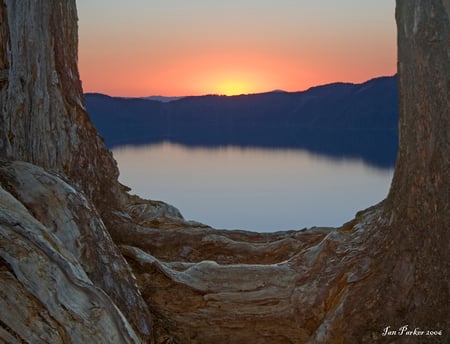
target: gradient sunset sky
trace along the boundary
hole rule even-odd
[[[362,82],[377,76],[392,75],[396,72],[396,51],[395,0],[389,0],[221,0],[77,0],[79,19],[79,63],[84,92],[98,92],[118,96],[147,96],[154,95],[175,96],[213,94],[233,94],[262,92],[278,89],[289,91],[300,91],[316,85],[338,81]]]

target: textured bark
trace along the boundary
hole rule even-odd
[[[107,293],[144,338],[149,338],[151,334],[151,325],[148,321],[149,317],[148,308],[136,287],[136,281],[128,265],[111,238],[94,207],[83,195],[61,180],[37,167],[26,163],[15,162],[11,163],[0,163],[0,184],[12,194],[45,228],[63,244],[64,249],[72,254],[94,285]]]
[[[87,199],[56,177],[28,164],[6,161],[1,169],[0,237],[2,241],[0,267],[3,303],[18,313],[0,313],[0,339],[13,343],[15,338],[33,340],[40,336],[50,342],[69,336],[67,328],[75,328],[77,343],[89,332],[100,343],[106,327],[112,326],[121,342],[134,341],[132,333],[112,303],[117,305],[142,339],[149,339],[144,326],[150,324],[142,300],[132,284],[133,278],[89,202],[93,201],[109,231],[132,267],[143,295],[155,319],[154,338],[157,343],[351,343],[435,341],[429,337],[381,336],[385,327],[397,328],[404,325],[414,329],[443,330],[442,341],[450,329],[449,282],[450,266],[449,179],[449,0],[397,0],[397,13],[399,48],[400,146],[394,179],[388,198],[378,205],[361,212],[344,227],[269,234],[253,234],[240,231],[217,231],[200,224],[184,221],[177,210],[160,203],[127,196],[120,188],[115,163],[86,116],[76,62],[76,15],[74,1],[42,0],[0,0],[0,69],[8,70],[8,79],[1,81],[0,154],[11,159],[27,161],[58,173],[87,195]],[[47,298],[43,290],[50,287],[59,296],[62,290],[78,290],[84,286],[73,300]],[[80,318],[70,318],[74,308],[78,301],[82,310]],[[86,306],[87,299],[99,306],[98,314]],[[31,268],[38,265],[38,276]],[[52,204],[51,210],[41,204]],[[44,314],[36,320],[34,314]]]
[[[397,164],[390,193],[388,197],[388,207],[392,212],[392,221],[410,223],[419,232],[425,231],[430,234],[441,231],[442,225],[448,224],[449,213],[449,143],[450,125],[449,116],[450,50],[449,35],[450,31],[449,20],[450,0],[417,1],[398,1],[397,8],[398,34],[398,59],[400,103],[400,116],[399,120],[400,134],[399,138],[400,142]]]
[[[0,65],[9,69],[8,88],[2,92],[2,135],[8,139],[1,147],[4,154],[14,159],[26,161],[65,175],[96,204],[100,211],[116,202],[119,196],[117,179],[118,170],[110,152],[106,150],[101,139],[90,122],[84,108],[84,103],[77,63],[77,17],[75,1],[65,1],[1,0],[2,13]]]
[[[7,84],[7,79],[6,77],[9,73],[9,65],[7,53],[7,50],[9,38],[9,30],[7,14],[6,7],[3,0],[0,3],[0,72],[3,73],[4,77],[0,79],[0,113],[2,114],[0,117],[0,156],[6,156],[9,146],[9,141],[7,138],[7,133],[6,128],[5,119],[3,115]]]
[[[450,188],[450,119],[449,110],[450,74],[450,0],[398,0],[396,16],[398,25],[398,59],[400,107],[399,127],[400,127],[398,160],[390,192],[386,202],[385,215],[389,220],[389,237],[396,242],[392,248],[397,258],[393,273],[407,272],[411,278],[403,282],[410,292],[406,294],[397,292],[392,285],[388,293],[398,298],[397,307],[404,313],[402,321],[424,326],[450,329],[450,303],[450,279],[450,210],[449,206]],[[397,316],[391,312],[391,318]]]
[[[90,122],[84,108],[84,103],[77,63],[77,17],[75,1],[47,0],[0,0],[0,70],[7,71],[7,80],[0,81],[0,157],[32,163],[62,176],[94,203],[97,211],[105,215],[119,209],[119,204],[124,195],[117,180],[118,170],[110,152],[105,148],[102,140]],[[57,194],[33,195],[31,190],[22,190],[25,207],[31,207],[41,222],[67,238],[72,237],[77,243],[65,240],[67,247],[80,261],[98,288],[104,289],[127,317],[141,338],[149,339],[151,330],[151,323],[147,307],[135,286],[134,277],[112,242],[99,240],[107,233],[101,219],[84,211],[74,216],[79,227],[70,227],[71,219],[64,220],[55,218],[59,211],[46,208],[58,203]],[[119,273],[107,268],[104,264],[123,265]],[[10,174],[3,176],[8,185],[15,185]],[[73,209],[67,209],[67,217],[73,215]],[[76,244],[82,252],[73,251]],[[27,204],[27,199],[35,204]],[[80,232],[71,232],[75,228]],[[76,238],[76,233],[82,238]]]
[[[240,342],[269,343],[359,343],[388,342],[407,343],[444,341],[449,338],[450,320],[450,282],[446,276],[450,276],[449,145],[449,0],[398,0],[397,7],[399,62],[400,122],[400,147],[394,179],[388,198],[377,206],[365,211],[340,229],[331,230],[316,241],[308,241],[303,233],[253,237],[240,233],[211,233],[206,229],[187,229],[190,234],[184,234],[182,228],[157,229],[141,222],[127,232],[131,235],[125,240],[132,246],[123,246],[122,250],[132,265],[144,295],[157,319],[157,342],[162,343],[169,338],[177,343]],[[382,336],[384,328],[396,329],[408,324],[409,329],[436,330],[442,333],[440,337]],[[305,245],[282,245],[294,237]],[[274,255],[263,258],[258,254],[272,251]]]
[[[397,0],[396,16],[398,29],[398,74],[400,107],[399,132],[399,150],[395,172],[389,195],[383,203],[383,210],[378,221],[367,229],[373,234],[368,236],[364,244],[367,253],[373,261],[371,275],[365,282],[355,287],[342,305],[342,313],[339,321],[335,320],[330,333],[335,338],[345,338],[345,342],[361,342],[361,334],[367,342],[375,339],[381,342],[391,342],[392,337],[381,338],[379,329],[389,326],[394,330],[407,324],[411,328],[443,330],[443,335],[439,338],[395,337],[398,342],[433,342],[450,338],[450,303],[450,227],[450,212],[449,205],[450,189],[449,140],[450,136],[449,103],[450,77],[450,0]]]
[[[10,343],[140,343],[139,337],[112,300],[125,296],[130,305],[140,306],[135,301],[137,294],[133,295],[132,282],[125,279],[130,275],[127,265],[114,246],[88,201],[74,189],[57,177],[53,176],[36,166],[25,163],[11,163],[1,161],[0,166],[0,307],[0,341]],[[52,214],[46,221],[55,221],[47,225],[36,218],[42,218],[45,206]],[[95,261],[103,263],[102,272],[98,271]],[[136,309],[140,316],[145,320],[145,313],[140,309]],[[110,297],[104,291],[109,291]],[[116,294],[110,292],[115,289]]]

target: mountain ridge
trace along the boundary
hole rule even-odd
[[[158,101],[163,103],[167,102],[176,101],[185,98],[208,97],[212,96],[221,97],[228,97],[230,98],[235,97],[248,96],[268,94],[275,94],[279,93],[284,94],[296,94],[311,91],[316,89],[327,88],[341,85],[345,85],[349,86],[354,85],[363,85],[370,82],[392,78],[396,78],[397,74],[396,73],[392,75],[385,75],[374,77],[360,83],[349,82],[343,81],[338,81],[329,83],[321,84],[309,87],[303,90],[295,91],[288,91],[281,89],[274,89],[270,91],[259,92],[251,93],[245,93],[233,95],[219,94],[215,94],[209,93],[198,95],[169,96],[155,95],[140,97],[120,96],[116,96],[105,93],[99,92],[85,92],[84,95],[93,96],[93,95],[111,97],[109,98],[132,99],[141,99],[145,100]]]
[[[448,105],[450,63],[447,38],[450,30],[450,8],[445,0],[396,1],[400,108],[399,122],[400,138],[398,158],[390,191],[384,202],[360,212],[340,228],[314,228],[297,231],[269,233],[218,230],[184,221],[177,211],[160,202],[140,199],[127,193],[127,188],[119,183],[117,165],[85,113],[77,63],[77,16],[75,0],[0,0],[0,70],[6,70],[7,78],[0,81],[0,230],[0,339],[6,343],[223,343],[334,343],[362,344],[375,343],[448,342],[450,287],[446,277],[450,275],[449,159],[450,155]],[[409,327],[434,336],[410,335],[395,330]]]
[[[293,92],[270,92],[247,95],[225,96],[217,95],[189,96],[169,102],[162,102],[148,99],[112,97],[106,95],[89,93],[85,95],[87,109],[92,121],[109,146],[154,144],[168,141],[189,146],[214,147],[231,145],[235,146],[283,149],[288,148],[306,149],[312,152],[334,157],[349,157],[360,158],[376,166],[390,167],[394,165],[397,147],[398,100],[396,75],[389,77],[379,77],[361,84],[343,83],[335,83],[313,87],[305,91]]]

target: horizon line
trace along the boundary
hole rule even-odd
[[[228,97],[233,97],[255,95],[274,93],[295,93],[306,92],[317,87],[321,87],[338,84],[361,85],[374,80],[378,79],[396,77],[398,72],[390,75],[384,75],[373,77],[362,82],[337,81],[321,84],[311,86],[302,90],[292,91],[288,91],[281,89],[276,88],[269,91],[254,92],[229,95],[225,94],[215,93],[207,93],[195,95],[173,96],[158,95],[142,96],[133,96],[111,95],[103,92],[91,91],[87,92],[83,91],[83,95],[102,95],[107,96],[112,98],[135,99],[141,99],[156,98],[161,98],[165,99],[169,98],[173,98],[174,101],[179,99],[191,97],[205,97],[209,96]]]

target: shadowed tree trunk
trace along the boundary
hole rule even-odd
[[[399,151],[394,175],[389,195],[383,203],[383,215],[371,231],[377,231],[376,235],[369,237],[365,245],[369,255],[374,253],[374,271],[368,281],[355,289],[344,315],[350,323],[351,333],[341,334],[349,340],[365,333],[373,333],[366,341],[379,337],[380,329],[388,327],[394,331],[405,325],[411,330],[416,328],[443,331],[440,340],[449,335],[450,323],[450,238],[450,213],[449,204],[450,190],[449,141],[450,133],[449,106],[450,72],[449,20],[450,0],[397,0],[396,17],[398,29],[398,72],[400,117],[399,122]],[[421,338],[404,336],[394,338],[399,341],[415,343],[419,340],[434,342],[435,338],[426,336]],[[355,306],[363,300],[363,307]],[[384,341],[389,342],[394,339],[386,337]]]
[[[7,53],[7,49],[9,40],[9,33],[8,20],[7,15],[6,6],[3,1],[0,1],[0,111],[4,112],[3,111],[5,97],[8,79],[9,65]],[[5,119],[3,115],[0,118],[0,156],[6,156],[9,145],[9,141],[7,138]]]
[[[450,70],[449,43],[450,26],[449,21],[450,2],[446,0],[397,0],[398,41],[399,101],[400,111],[399,126],[400,130],[398,159],[390,192],[386,201],[385,214],[389,219],[388,234],[394,241],[392,249],[398,256],[392,278],[400,271],[408,272],[403,283],[409,284],[409,289],[401,290],[396,296],[403,299],[404,322],[408,320],[418,326],[444,327],[448,329],[450,290],[450,214],[449,204],[450,190],[449,140],[450,136],[449,103]],[[396,286],[392,285],[391,293],[395,293]]]
[[[450,132],[449,98],[450,84],[450,0],[398,0],[396,14],[398,25],[398,71],[400,116],[399,121],[399,150],[396,168],[390,192],[386,200],[385,214],[389,219],[389,236],[395,241],[392,248],[402,259],[397,262],[393,278],[398,270],[409,270],[410,292],[404,291],[396,296],[405,298],[405,321],[409,320],[411,324],[449,329],[450,299],[450,212],[449,204],[450,190],[449,140]]]
[[[408,325],[410,329],[441,330],[446,336],[450,327],[449,282],[450,271],[449,150],[449,0],[397,0],[399,93],[400,99],[400,146],[394,177],[389,195],[381,204],[362,212],[353,220],[339,229],[270,234],[218,231],[183,222],[176,213],[170,220],[152,202],[129,198],[121,189],[117,180],[118,172],[114,161],[87,117],[77,67],[77,18],[74,0],[0,0],[0,107],[0,157],[30,162],[60,174],[85,193],[94,204],[132,266],[144,298],[156,319],[155,342],[200,343],[339,343],[416,342],[417,338],[383,336],[383,329]],[[23,203],[43,223],[53,224],[40,205],[27,198],[19,177],[12,178],[22,164],[2,168],[0,183],[14,195],[22,193]],[[121,298],[114,299],[144,338],[149,338],[144,326],[151,323],[146,308],[127,281],[123,285],[133,291],[140,313],[135,311]],[[2,263],[0,272],[11,271],[12,267]],[[115,290],[114,281],[108,287]],[[95,217],[95,208],[89,215]]]
[[[0,0],[0,158],[25,161],[39,166],[63,177],[95,204],[94,213],[109,213],[117,208],[122,195],[118,181],[118,172],[115,161],[90,121],[85,110],[81,82],[79,77],[77,52],[78,46],[77,14],[75,0]],[[83,260],[98,266],[87,271],[96,285],[105,290],[126,316],[141,338],[149,338],[151,331],[149,311],[136,288],[134,277],[117,249],[102,232],[100,220],[85,218],[85,224],[96,223],[97,237],[94,241],[89,233],[81,234],[77,242],[78,249],[83,250]],[[56,226],[58,219],[47,218],[54,209],[49,209],[38,220],[62,231],[70,231],[70,223]],[[31,210],[34,205],[40,205],[43,201],[29,198],[27,207],[38,217],[38,209]],[[4,188],[15,184],[7,174],[0,177]],[[99,269],[107,261],[116,267],[103,267],[103,272]],[[111,246],[104,251],[98,250],[96,246]],[[110,278],[116,273],[113,284]],[[67,209],[67,214],[71,214],[73,210]],[[80,213],[73,216],[82,218]]]
[[[2,20],[0,24],[0,69],[7,73],[7,81],[0,81],[0,86],[2,105],[2,135],[8,138],[0,142],[0,152],[14,159],[27,161],[67,176],[102,210],[106,203],[109,207],[118,197],[118,170],[110,152],[105,148],[102,140],[89,120],[84,107],[84,100],[78,70],[78,61],[77,54],[78,44],[77,15],[75,1],[27,1],[2,0],[0,3]]]

